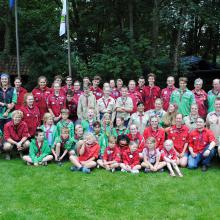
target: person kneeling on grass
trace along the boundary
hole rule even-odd
[[[120,150],[116,143],[116,137],[112,136],[110,136],[108,140],[109,140],[109,146],[105,149],[104,153],[103,158],[98,160],[97,163],[100,166],[106,169],[107,170],[111,170],[111,172],[114,172],[116,168],[118,168],[120,164],[119,164],[121,160]]]
[[[30,144],[31,143],[27,140],[30,135],[29,136],[28,128],[27,124],[23,121],[22,120],[23,116],[23,112],[22,112],[19,110],[14,110],[16,111],[12,112],[12,120],[5,124],[4,129],[4,140],[3,149],[6,153],[6,157],[5,158],[6,160],[10,160],[10,154],[12,151],[14,146],[19,153],[21,158],[23,157],[23,151],[27,150]]]
[[[156,149],[156,139],[153,137],[149,137],[146,141],[146,143],[145,148],[144,148],[142,153],[143,157],[143,161],[141,165],[141,166],[146,169],[144,170],[146,173],[150,172],[154,172],[159,171],[157,170],[163,171],[163,167],[167,166],[165,161],[160,162],[161,155],[158,149]]]
[[[172,140],[169,139],[164,142],[164,147],[162,151],[161,157],[166,163],[166,165],[170,173],[170,176],[176,176],[174,172],[174,171],[175,170],[180,177],[183,177],[182,173],[181,173],[177,164],[177,156],[176,152],[174,148],[174,145]],[[174,170],[172,169],[174,168]]]
[[[74,155],[71,155],[70,158],[69,158],[73,165],[71,168],[71,171],[81,171],[85,173],[89,173],[92,171],[89,169],[96,167],[96,163],[95,161],[98,157],[99,156],[100,146],[99,146],[93,133],[86,133],[84,136],[84,140],[78,142],[77,150],[79,155],[78,157]]]
[[[29,150],[29,155],[23,156],[23,160],[27,162],[27,166],[28,165],[34,164],[34,166],[43,165],[47,165],[47,162],[53,159],[53,157],[51,154],[50,156],[51,150],[48,144],[47,140],[44,139],[44,133],[42,129],[38,128],[37,129],[35,135],[35,139],[32,139],[31,142]]]
[[[122,173],[123,172],[139,173],[140,168],[141,170],[140,159],[139,154],[138,147],[137,143],[133,141],[132,140],[129,144],[129,148],[122,153],[122,163],[120,165]]]
[[[71,138],[70,135],[70,129],[67,127],[62,127],[61,130],[61,135],[56,138],[54,143],[55,151],[52,147],[52,152],[54,156],[55,160],[59,166],[63,164],[61,162],[68,152],[69,156],[76,154],[73,148],[74,144],[74,138]],[[60,155],[61,153],[61,157]]]

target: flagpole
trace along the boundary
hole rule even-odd
[[[72,76],[71,63],[71,56],[70,41],[70,37],[69,22],[69,1],[67,0],[66,3],[66,8],[67,14],[66,21],[67,29],[67,33],[68,49],[68,64],[69,76]]]
[[[17,0],[15,0],[15,23],[16,39],[16,46],[17,62],[17,74],[20,79],[21,74],[20,76],[20,59],[19,46],[19,42],[18,27],[18,13],[17,4]]]

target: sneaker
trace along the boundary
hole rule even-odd
[[[5,156],[5,160],[10,160],[11,159],[10,154],[6,154]]]
[[[31,163],[29,162],[25,163],[29,166],[31,166]]]
[[[111,171],[112,173],[115,172],[115,168],[112,168]]]
[[[202,166],[202,171],[205,172],[208,170],[208,167],[205,165]]]
[[[47,166],[47,161],[43,162],[42,161],[42,166]]]
[[[97,166],[98,170],[100,167],[98,164]]]
[[[121,169],[121,172],[128,172],[124,169]]]
[[[83,173],[85,173],[89,174],[91,171],[89,168],[83,167],[82,170]]]
[[[144,171],[146,173],[150,173],[152,171],[148,168],[145,168]]]
[[[162,168],[158,171],[160,172],[164,172],[164,168]]]
[[[74,172],[75,171],[79,171],[79,167],[78,169],[76,166],[72,166],[71,165],[70,170]]]
[[[140,173],[139,172],[139,170],[131,170],[131,173],[136,174]]]

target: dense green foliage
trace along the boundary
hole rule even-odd
[[[152,174],[145,174],[143,173],[136,175],[118,172],[113,174],[103,170],[96,170],[89,175],[84,174],[79,172],[73,173],[69,171],[70,163],[68,162],[62,168],[52,163],[47,167],[31,167],[27,166],[20,160],[5,161],[1,158],[0,162],[1,184],[0,193],[1,200],[0,207],[0,219],[14,220],[25,219],[39,220],[54,219],[140,219],[218,219],[220,215],[219,204],[219,190],[220,172],[218,164],[205,173],[202,173],[200,169],[194,170],[183,169],[184,178],[173,178],[169,176],[167,172]]]
[[[172,1],[164,0],[110,0],[106,1],[102,0],[70,0],[70,27],[72,58],[73,76],[77,77],[86,75],[91,76],[95,74],[100,74],[107,79],[120,76],[126,79],[130,78],[131,73],[135,77],[147,70],[151,70],[159,74],[183,74],[186,68],[180,65],[179,57],[193,55],[200,56],[207,60],[211,61],[215,64],[218,59],[220,42],[219,38],[220,16],[220,2],[216,0],[176,0]],[[20,46],[22,61],[29,67],[30,75],[37,76],[43,74],[51,77],[55,74],[68,73],[67,58],[67,52],[66,37],[62,38],[59,37],[59,29],[61,9],[62,5],[60,0],[42,1],[44,0],[24,0],[18,1],[19,13],[19,26]],[[1,0],[0,7],[4,9],[0,21],[0,58],[7,60],[8,55],[15,55],[14,12],[9,10],[7,0]],[[29,78],[35,80],[37,77]]]

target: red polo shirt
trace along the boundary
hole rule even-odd
[[[22,121],[18,124],[16,125],[15,126],[13,121],[9,121],[11,122],[6,123],[4,127],[4,138],[7,142],[9,138],[10,138],[15,141],[18,142],[24,137],[26,137],[28,138],[29,136],[27,124],[23,121]]]
[[[198,153],[202,153],[206,146],[212,142],[212,141],[216,141],[214,135],[212,131],[206,128],[204,128],[201,133],[200,131],[199,133],[198,129],[196,129],[190,132],[189,137],[189,147],[191,147],[193,148],[193,152],[197,154]]]
[[[103,157],[103,160],[108,161],[115,161],[119,162],[121,161],[120,150],[117,146],[117,144],[114,148],[110,148],[109,146],[105,149]]]
[[[44,114],[48,112],[47,103],[47,99],[48,97],[51,93],[51,89],[47,87],[46,86],[44,90],[42,90],[39,88],[35,88],[32,92],[32,93],[34,97],[36,106],[38,107],[40,112],[40,117],[42,121]]]
[[[60,96],[54,96],[56,95],[52,94],[50,96],[49,94],[48,101],[48,109],[50,108],[55,116],[56,117],[58,117],[61,113],[61,109],[67,108],[66,107],[66,97],[64,95],[60,94],[58,95]]]
[[[15,105],[15,110],[18,110],[23,106],[24,102],[24,97],[27,92],[27,90],[25,88],[21,87],[19,89],[19,91],[18,91],[15,89],[17,93],[17,103]]]
[[[197,93],[195,89],[193,90],[192,91],[195,97],[196,102],[198,106],[198,112],[201,117],[205,118],[207,114],[207,93],[203,90],[200,91],[200,93]]]
[[[82,94],[84,93],[80,90],[76,91],[74,91],[74,96],[73,94],[74,101],[75,99],[78,105],[78,101],[81,94]]]
[[[121,95],[120,91],[116,88],[114,88],[111,92],[110,96],[116,100],[117,98],[121,96]]]
[[[101,88],[97,87],[98,88],[94,88],[92,85],[90,88],[90,92],[91,90],[94,95],[95,95],[96,99],[97,100],[103,96],[103,92]]]
[[[129,133],[127,136],[129,137],[130,141],[133,141],[137,143],[138,145],[138,151],[141,152],[142,152],[145,144],[145,141],[142,135],[141,136],[139,132],[138,132],[135,137],[131,137],[133,136]]]
[[[147,127],[144,131],[143,136],[146,141],[149,137],[154,137],[156,140],[156,149],[157,147],[160,151],[163,147],[163,144],[165,140],[165,132],[163,128],[158,128],[157,131],[154,131],[151,127]]]
[[[132,169],[135,166],[140,164],[140,162],[139,151],[137,150],[133,152],[131,152],[129,148],[127,150],[123,152],[122,157],[122,162],[127,165],[131,166]]]
[[[143,94],[143,92],[145,87],[144,85],[141,89],[139,86],[136,86],[136,91],[138,91],[141,95],[143,99],[144,92]]]
[[[167,88],[162,89],[161,94],[161,98],[163,101],[163,108],[166,112],[167,111],[169,106],[170,100],[171,95],[173,91],[177,89],[177,87],[176,89],[174,85],[172,88],[167,87]]]
[[[161,155],[161,157],[163,161],[165,156],[166,157],[172,160],[176,160],[177,158],[176,152],[173,147],[170,151],[167,151],[164,147]]]
[[[176,125],[175,125],[171,127],[170,127],[168,131],[168,135],[167,139],[171,139],[173,141],[174,145],[174,147],[178,153],[182,153],[184,148],[185,143],[188,143],[189,139],[188,141],[188,135],[189,131],[188,127],[187,127],[184,125],[181,126],[181,128],[176,128]]]
[[[145,111],[152,110],[150,109],[155,109],[155,100],[158,98],[160,98],[160,92],[161,92],[159,87],[157,86],[149,87],[151,86],[145,86],[144,90],[143,91],[143,97],[145,105]]]
[[[141,93],[140,93],[137,91],[132,91],[134,92],[129,91],[128,94],[128,96],[130,96],[132,100],[133,104],[133,109],[132,113],[135,113],[137,110],[137,106],[138,102],[143,101]]]
[[[85,149],[84,154],[79,156],[79,161],[86,161],[93,157],[95,157],[97,159],[99,155],[100,147],[96,142],[95,144],[94,144],[91,146],[86,146]]]
[[[41,125],[40,112],[38,107],[36,106],[32,107],[34,108],[30,108],[27,106],[23,106],[22,105],[21,110],[23,113],[23,118],[22,120],[26,123],[28,127],[28,131],[30,135],[30,136],[34,136],[36,131],[37,127]]]
[[[72,84],[69,89],[66,84],[65,86],[64,86],[61,88],[65,95],[66,95],[67,91],[70,90],[74,92],[74,86]]]

